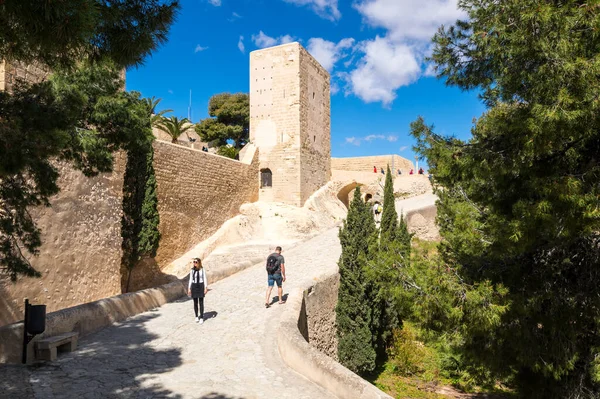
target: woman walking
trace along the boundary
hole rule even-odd
[[[188,288],[188,295],[193,298],[195,315],[196,317],[196,322],[202,324],[204,321],[204,297],[207,292],[207,280],[206,273],[199,258],[194,258],[193,263],[193,267],[190,273]]]

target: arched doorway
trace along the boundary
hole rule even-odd
[[[263,188],[272,187],[272,173],[270,169],[266,168],[267,169],[262,169],[260,170],[261,180],[260,188]]]

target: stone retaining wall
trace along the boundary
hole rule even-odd
[[[69,308],[47,314],[46,328],[44,333],[36,337],[29,345],[29,355],[28,362],[33,361],[33,342],[38,339],[68,332],[78,332],[80,337],[84,336],[132,316],[161,306],[166,303],[183,297],[186,293],[184,286],[179,280],[162,286],[132,293],[124,294]],[[21,362],[23,335],[23,322],[18,322],[0,328],[0,363],[17,363]]]
[[[434,205],[425,207],[411,211],[406,213],[406,219],[409,232],[414,233],[416,237],[423,240],[432,241],[440,240],[440,236],[439,229],[435,222],[437,214],[437,207]]]
[[[278,346],[280,354],[285,363],[294,370],[330,392],[340,398],[381,399],[392,399],[392,398],[315,347],[320,346],[330,352],[338,345],[335,341],[335,304],[337,300],[337,292],[335,284],[338,274],[317,278],[317,283],[305,288],[304,293],[298,292],[290,294],[287,305],[293,308],[289,311],[283,313],[280,322],[280,327],[278,331]],[[324,322],[325,326],[317,326],[317,322]],[[312,344],[307,343],[307,337],[310,341],[312,336]],[[318,337],[319,332],[324,334]]]

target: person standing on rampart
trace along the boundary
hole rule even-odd
[[[268,274],[268,285],[265,304],[266,308],[269,308],[271,304],[271,293],[274,285],[277,283],[279,304],[284,304],[283,295],[282,283],[286,281],[285,272],[285,262],[284,258],[281,254],[282,250],[281,246],[277,246],[275,252],[270,255],[267,259],[266,269]]]

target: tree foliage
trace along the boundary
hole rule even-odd
[[[0,58],[13,62],[38,62],[55,69],[49,81],[33,85],[17,84],[12,93],[0,92],[0,265],[14,281],[18,275],[40,276],[27,260],[28,254],[37,254],[41,244],[40,232],[28,211],[29,206],[49,205],[49,198],[60,190],[57,185],[58,172],[54,161],[66,161],[89,177],[112,169],[112,153],[147,140],[148,115],[138,93],[123,93],[120,71],[123,67],[135,65],[166,39],[166,33],[176,14],[178,1],[73,1],[51,2],[21,1],[0,1]]]
[[[249,136],[250,112],[249,98],[248,94],[242,93],[222,93],[213,96],[209,101],[208,110],[210,118],[205,119],[196,125],[196,131],[202,140],[210,143],[214,143],[218,146],[224,146],[233,141],[233,145],[238,151],[248,142]]]
[[[5,0],[0,3],[0,59],[6,59],[10,61],[39,62],[52,68],[72,68],[81,60],[98,61],[109,60],[120,68],[141,64],[146,56],[167,40],[168,30],[175,18],[179,8],[179,1],[143,0],[128,1],[118,0],[66,0],[53,2],[33,0]]]
[[[161,121],[165,114],[172,112],[174,111],[170,109],[158,111],[157,112],[157,108],[162,99],[154,97],[150,98],[143,98],[149,113],[151,116],[151,123],[152,127],[160,127]]]
[[[185,133],[193,129],[194,127],[186,117],[181,119],[175,116],[167,117],[162,116],[156,123],[156,126],[161,130],[166,133],[171,137],[172,143],[177,143],[178,138]]]
[[[375,231],[375,224],[369,208],[361,199],[360,188],[357,187],[349,209],[346,221],[340,230],[339,235],[342,251],[339,262],[340,282],[336,312],[336,317],[338,341],[338,357],[341,363],[354,372],[363,374],[373,371],[375,367],[376,354],[372,342],[372,337],[369,325],[371,318],[370,304],[365,295],[366,285],[364,267],[369,256],[370,239]]]
[[[121,224],[122,248],[122,292],[128,292],[131,273],[142,257],[155,257],[158,248],[160,237],[158,226],[160,221],[158,209],[157,184],[153,166],[153,146],[154,136],[151,129],[155,114],[154,108],[161,100],[144,98],[140,102],[138,106],[145,110],[145,115],[140,112],[139,116],[144,118],[140,123],[139,138],[127,146],[127,162],[125,170],[123,192],[123,212]]]
[[[385,179],[384,192],[384,197],[383,210],[381,220],[380,230],[382,236],[386,236],[386,239],[390,240],[394,240],[398,224],[398,215],[395,208],[395,201],[392,174],[388,165]]]
[[[474,123],[471,140],[462,141],[452,137],[441,137],[421,118],[411,125],[412,134],[418,139],[417,151],[427,160],[439,186],[438,222],[443,239],[441,249],[442,261],[456,272],[467,289],[463,316],[465,354],[476,364],[484,365],[500,376],[514,375],[520,393],[527,398],[590,398],[599,396],[600,298],[597,293],[600,285],[599,231],[600,227],[599,186],[600,130],[599,108],[600,36],[597,29],[600,17],[594,2],[521,0],[504,2],[465,0],[459,3],[469,19],[438,31],[432,58],[440,76],[461,89],[478,89],[489,110]]]

